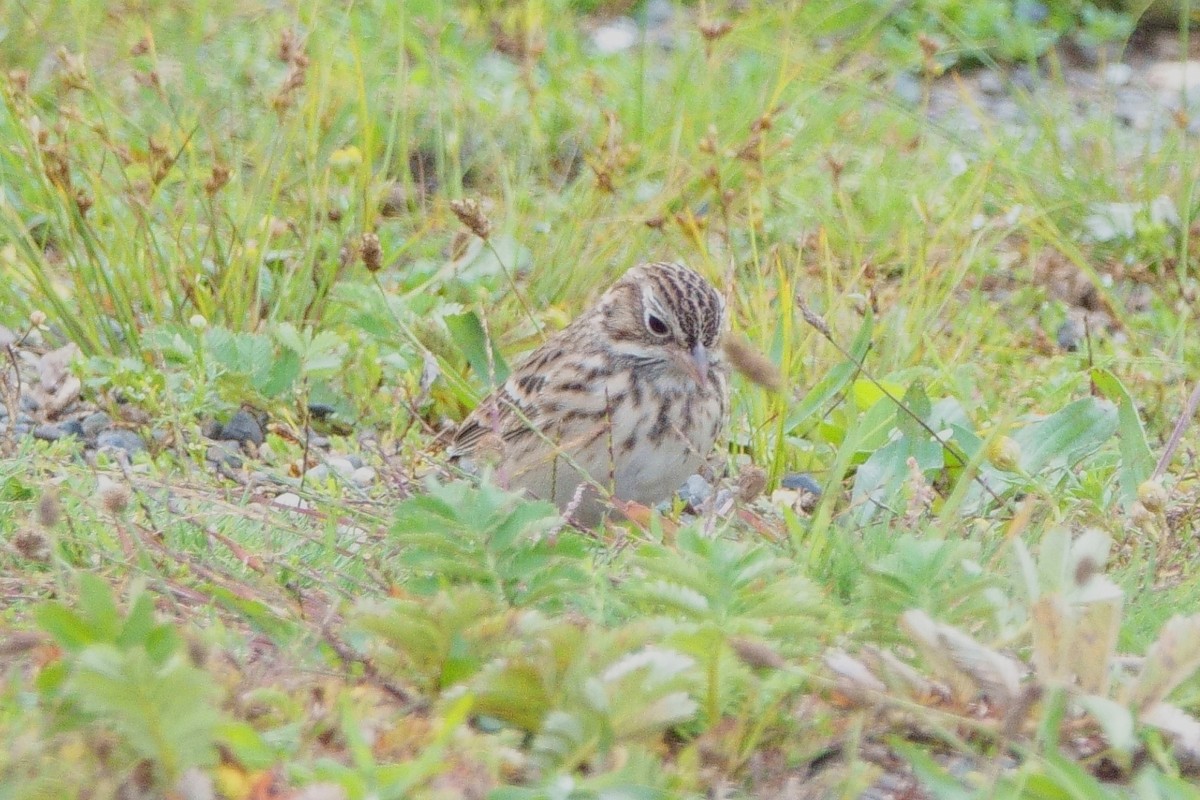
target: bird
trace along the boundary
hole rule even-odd
[[[671,262],[650,262],[632,267],[587,310],[523,359],[497,389],[484,399],[456,430],[448,448],[449,462],[469,471],[478,471],[482,462],[492,459],[498,483],[554,504],[574,523],[585,528],[599,524],[610,510],[609,497],[652,506],[670,497],[706,460],[724,426],[728,410],[728,369],[720,347],[726,320],[724,297],[703,277],[686,266]]]

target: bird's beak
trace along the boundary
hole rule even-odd
[[[709,366],[708,352],[702,343],[697,342],[691,350],[689,367],[698,384],[702,386],[707,383]]]

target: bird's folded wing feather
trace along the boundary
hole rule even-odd
[[[541,405],[536,397],[520,392],[516,387],[506,384],[484,400],[461,425],[450,444],[449,455],[453,458],[469,455],[484,436],[493,432],[499,435],[503,441],[508,442],[523,433],[540,427]]]

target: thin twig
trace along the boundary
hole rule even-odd
[[[1200,381],[1197,382],[1183,410],[1177,420],[1162,454],[1152,474],[1152,479],[1157,480],[1163,476],[1175,453],[1189,424],[1193,419],[1200,404]]]

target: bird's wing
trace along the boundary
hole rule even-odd
[[[532,427],[536,427],[536,417],[540,416],[536,398],[511,391],[507,383],[492,393],[463,421],[450,444],[449,453],[451,459],[469,455],[484,436],[494,432],[507,442]]]

